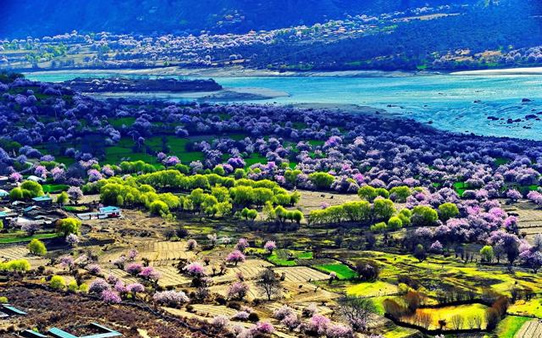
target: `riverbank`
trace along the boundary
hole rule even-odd
[[[242,88],[227,88],[217,91],[194,91],[178,93],[155,91],[157,92],[83,92],[84,94],[99,98],[126,98],[149,99],[157,99],[175,102],[184,101],[226,102],[247,101],[256,101],[277,99],[290,96],[287,92],[279,91],[266,88],[244,87]]]
[[[519,68],[497,69],[493,69],[477,70],[467,71],[453,72],[449,75],[470,76],[468,75],[477,76],[488,76],[511,75],[542,75],[542,67],[532,67],[528,68]]]
[[[67,74],[93,75],[100,74],[105,77],[126,75],[129,76],[154,77],[186,77],[209,78],[236,77],[350,77],[406,77],[432,75],[437,75],[442,73],[435,72],[419,71],[415,72],[403,71],[354,70],[340,71],[309,71],[305,72],[289,71],[282,72],[264,69],[249,69],[239,66],[231,66],[233,67],[215,68],[189,68],[167,67],[139,69],[72,69],[60,70],[26,71],[22,73],[29,77],[61,76]]]

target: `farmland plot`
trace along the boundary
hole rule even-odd
[[[116,267],[114,268],[108,269],[104,269],[104,274],[107,275],[111,274],[112,275],[118,278],[124,282],[125,284],[129,284],[138,282],[137,278],[134,277],[130,275],[125,271],[117,268]]]
[[[157,271],[162,275],[158,283],[161,287],[186,286],[190,286],[192,279],[183,275],[179,274],[177,268],[170,265],[171,266],[163,266],[155,267],[156,271]]]
[[[514,213],[518,215],[520,232],[525,232],[527,235],[527,240],[531,242],[536,234],[542,233],[542,209],[538,209],[534,204],[522,202],[517,204],[514,208],[507,209],[510,213]]]
[[[203,316],[210,317],[214,317],[220,315],[225,315],[229,317],[234,316],[237,312],[237,310],[224,306],[204,304],[195,304],[193,305],[192,305],[194,310],[196,314]]]
[[[312,281],[326,280],[330,278],[328,275],[314,269],[308,267],[300,266],[295,267],[282,267],[273,269],[274,272],[280,274],[285,274],[285,281],[291,282],[302,283],[306,283]]]
[[[235,267],[229,267],[225,275],[221,276],[214,277],[213,280],[215,284],[219,284],[228,283],[237,280],[237,274],[241,272],[245,279],[246,280],[250,280],[256,278],[259,273],[263,270],[274,265],[266,261],[258,259],[249,259]]]
[[[29,251],[26,246],[18,245],[16,246],[9,246],[0,248],[0,260],[7,260],[26,259],[30,263],[32,268],[35,268],[39,266],[45,265],[49,262],[47,259],[37,256],[31,255]]]
[[[295,304],[310,303],[314,302],[315,303],[329,302],[339,297],[339,295],[325,290],[318,286],[307,283],[289,282],[287,281],[282,283],[282,287],[290,301],[294,302]]]
[[[519,331],[516,336],[516,338],[525,338],[542,337],[542,325],[541,321],[537,319],[538,320],[532,320],[527,322],[523,325]]]
[[[256,287],[255,283],[249,281],[245,283],[249,286],[249,291],[248,291],[246,296],[244,299],[248,301],[251,301],[257,298],[261,298],[262,296],[258,290],[258,288]],[[211,287],[210,288],[210,292],[213,293],[219,294],[225,297],[227,297],[228,290],[229,288],[229,284],[222,284],[218,285],[215,285]]]
[[[186,242],[170,242],[162,241],[160,242],[154,242],[146,243],[139,249],[141,257],[149,259],[151,261],[162,261],[184,259],[191,259],[195,257],[194,253],[186,250]]]

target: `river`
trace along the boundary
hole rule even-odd
[[[458,132],[490,136],[504,136],[542,140],[542,75],[447,75],[346,77],[215,77],[215,80],[226,88],[260,88],[280,92],[287,92],[288,96],[251,102],[285,104],[308,103],[343,104],[353,104],[385,109],[390,114],[409,117],[424,123],[430,123],[437,128]],[[55,82],[68,80],[82,76],[93,77],[128,76],[124,74],[97,72],[64,72],[26,74],[29,79]],[[177,101],[194,97],[189,95],[176,94],[167,97]],[[521,102],[527,98],[531,102]]]

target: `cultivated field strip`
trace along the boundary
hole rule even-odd
[[[158,267],[155,267],[156,271],[157,271],[162,275],[159,281],[159,285],[163,287],[184,286],[189,286],[191,283],[191,278],[183,276],[179,274],[177,268],[172,266],[162,266]]]
[[[118,278],[124,282],[125,284],[129,284],[139,282],[136,278],[129,275],[126,271],[116,268],[110,268],[112,269],[107,269],[104,271],[106,276],[110,274]]]
[[[160,242],[152,242],[144,244],[139,250],[140,252],[140,256],[148,259],[152,261],[179,260],[177,259],[191,259],[195,256],[193,252],[186,250],[186,242],[167,242],[164,241]]]
[[[327,291],[315,285],[307,283],[287,282],[283,282],[282,285],[283,289],[289,296],[293,304],[302,304],[315,303],[319,304],[322,302],[326,302],[338,298],[338,294]]]
[[[285,280],[289,282],[306,283],[312,281],[325,280],[330,279],[328,275],[314,269],[307,267],[299,266],[294,267],[286,267],[274,268],[273,271],[279,274],[285,273]]]
[[[33,268],[40,266],[44,266],[48,263],[47,259],[41,257],[30,255],[30,251],[25,247],[27,246],[20,245],[16,246],[11,246],[0,248],[0,261],[4,261],[20,259],[26,259],[30,263]]]
[[[220,315],[225,315],[229,317],[234,316],[237,312],[237,310],[223,306],[212,305],[204,304],[194,304],[193,307],[194,311],[198,314],[202,316],[210,317],[214,317]]]
[[[542,234],[542,210],[536,209],[524,209],[523,208],[512,211],[519,215],[519,220],[518,225],[520,229],[520,233],[527,233],[527,240],[532,243],[533,239],[536,234]]]
[[[525,323],[518,332],[515,337],[518,338],[529,338],[542,337],[542,323],[537,318],[536,320],[532,320]]]
[[[244,279],[248,280],[256,278],[259,273],[265,269],[274,265],[264,260],[256,259],[247,259],[244,263],[240,263],[237,267],[229,267],[225,275],[221,276],[214,277],[213,279],[216,284],[228,283],[234,281],[238,279],[237,274],[242,272]]]
[[[249,286],[249,290],[246,295],[245,300],[250,301],[255,300],[253,299],[264,297],[264,295],[260,293],[255,283],[251,282],[247,282],[245,283]],[[227,297],[229,286],[228,284],[220,284],[222,285],[217,285],[210,287],[210,292],[213,293],[219,294],[225,297]]]

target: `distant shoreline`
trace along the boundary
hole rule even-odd
[[[351,77],[400,77],[423,76],[443,74],[445,73],[431,72],[385,71],[375,70],[357,70],[335,71],[322,71],[300,72],[290,71],[282,72],[263,69],[249,69],[241,67],[213,68],[193,68],[161,67],[159,68],[133,69],[70,69],[52,70],[22,71],[23,74],[28,75],[70,74],[74,73],[79,74],[112,74],[138,76],[170,76],[189,77],[210,78],[233,77]]]
[[[132,69],[68,69],[52,70],[22,71],[23,74],[45,75],[48,74],[68,74],[72,73],[87,74],[107,74],[112,73],[122,75],[161,76],[198,77],[204,78],[239,77],[350,77],[401,77],[422,76],[441,75],[470,76],[529,75],[542,75],[542,67],[507,68],[503,69],[490,69],[459,71],[455,72],[438,71],[400,71],[364,70],[326,71],[309,71],[305,72],[291,71],[282,72],[263,69],[250,69],[242,67],[208,68],[189,68],[167,67],[160,67],[158,68]]]
[[[531,67],[527,68],[518,68],[496,69],[475,70],[454,72],[450,73],[450,75],[459,75],[463,76],[467,75],[480,76],[506,75],[542,75],[542,67]]]

